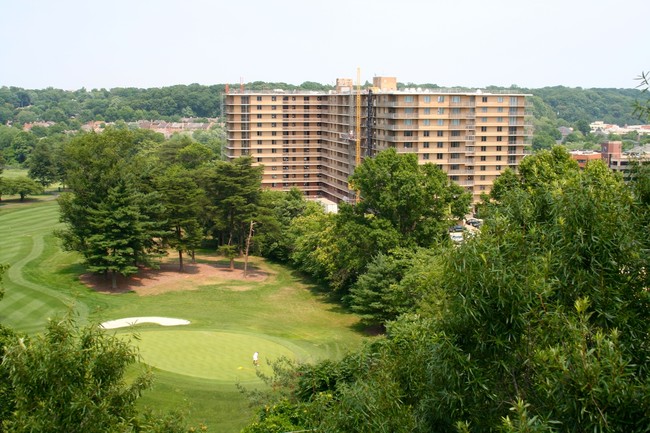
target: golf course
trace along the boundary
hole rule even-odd
[[[172,258],[164,259],[164,268],[128,280],[120,279],[117,291],[103,290],[102,280],[87,276],[79,254],[62,251],[54,232],[60,226],[58,204],[52,195],[46,194],[23,202],[11,197],[4,197],[0,204],[0,262],[11,265],[3,279],[5,295],[0,302],[0,322],[22,333],[33,334],[43,330],[49,319],[72,313],[79,326],[104,324],[105,331],[127,339],[138,347],[143,363],[151,367],[155,375],[155,384],[141,399],[142,404],[161,411],[180,410],[190,425],[206,424],[210,431],[236,432],[254,416],[244,396],[236,388],[237,383],[249,389],[264,386],[255,371],[270,372],[269,362],[282,356],[308,363],[327,358],[338,358],[360,345],[367,336],[358,328],[358,318],[322,297],[314,286],[290,269],[258,258],[250,258],[247,276],[242,272],[243,260],[238,260],[234,271],[228,271],[228,262],[212,251],[199,251],[196,264],[187,264],[185,272],[180,275]],[[259,366],[253,365],[253,352],[259,352]]]

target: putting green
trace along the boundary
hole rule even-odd
[[[270,373],[270,368],[266,362],[284,356],[293,359],[304,358],[306,354],[298,347],[288,341],[252,334],[209,331],[153,330],[142,330],[137,333],[138,339],[132,342],[138,346],[144,362],[152,367],[182,375],[231,382],[238,382],[258,381],[253,364],[252,357],[255,351],[259,352],[259,368],[264,372]]]

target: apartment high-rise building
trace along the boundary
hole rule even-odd
[[[335,90],[327,92],[297,91],[229,91],[225,96],[227,135],[227,156],[231,159],[244,155],[252,156],[254,162],[265,167],[262,186],[273,190],[287,190],[295,186],[312,198],[321,197],[337,202],[353,200],[355,193],[348,185],[348,177],[353,173],[357,160],[357,138],[360,144],[360,162],[391,146],[401,153],[415,153],[420,162],[437,164],[454,181],[471,191],[476,202],[482,193],[489,193],[493,180],[508,167],[516,169],[525,154],[532,135],[532,127],[528,121],[527,94],[472,92],[441,89],[398,89],[395,77],[374,77],[372,88],[357,90],[351,79],[338,79]],[[357,137],[357,106],[360,106],[360,129]]]

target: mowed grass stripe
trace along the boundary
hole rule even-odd
[[[13,312],[6,316],[6,321],[11,322],[20,323],[22,327],[34,325],[32,321],[21,323],[24,319],[24,318],[35,317],[43,318],[45,321],[53,316],[58,310],[47,304],[37,299],[25,297],[18,303],[13,304]],[[28,302],[23,302],[28,299]]]
[[[88,313],[87,305],[79,302],[75,303],[69,295],[47,286],[48,279],[46,275],[40,275],[37,269],[28,265],[33,261],[41,260],[44,249],[44,237],[50,235],[57,224],[58,216],[58,204],[48,203],[41,206],[27,207],[5,214],[0,212],[0,225],[5,233],[0,244],[0,261],[10,265],[4,281],[7,298],[11,299],[15,293],[22,293],[26,298],[18,302],[0,302],[0,317],[4,318],[5,323],[22,331],[41,329],[46,325],[47,319],[55,313],[69,311],[74,304],[79,316],[86,317]],[[2,248],[4,244],[13,245],[11,257],[7,257]],[[6,227],[13,227],[8,232]]]

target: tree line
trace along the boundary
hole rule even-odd
[[[147,89],[124,88],[65,91],[60,89],[26,89],[15,87],[0,87],[0,153],[8,165],[25,165],[37,142],[46,138],[51,142],[64,140],[64,135],[79,130],[84,123],[93,120],[112,122],[131,122],[139,120],[157,120],[178,121],[182,118],[204,119],[222,117],[222,99],[226,84],[208,86],[192,84]],[[593,89],[571,88],[561,86],[532,89],[515,87],[505,88],[490,86],[486,90],[502,91],[506,90],[521,93],[530,93],[535,127],[534,149],[551,148],[561,137],[558,126],[573,127],[576,133],[570,140],[575,146],[586,148],[599,144],[603,137],[589,135],[589,123],[598,120],[618,125],[635,124],[640,121],[634,110],[634,103],[643,97],[640,89]],[[305,82],[299,85],[283,83],[253,82],[242,85],[248,90],[269,90],[273,89],[319,91],[331,90],[333,86],[312,82]],[[38,121],[54,123],[50,127],[36,126],[29,131],[22,131],[22,125]],[[434,84],[399,83],[398,87],[439,88]],[[631,142],[638,142],[639,137],[626,137]],[[238,88],[240,84],[232,84],[231,88]]]

